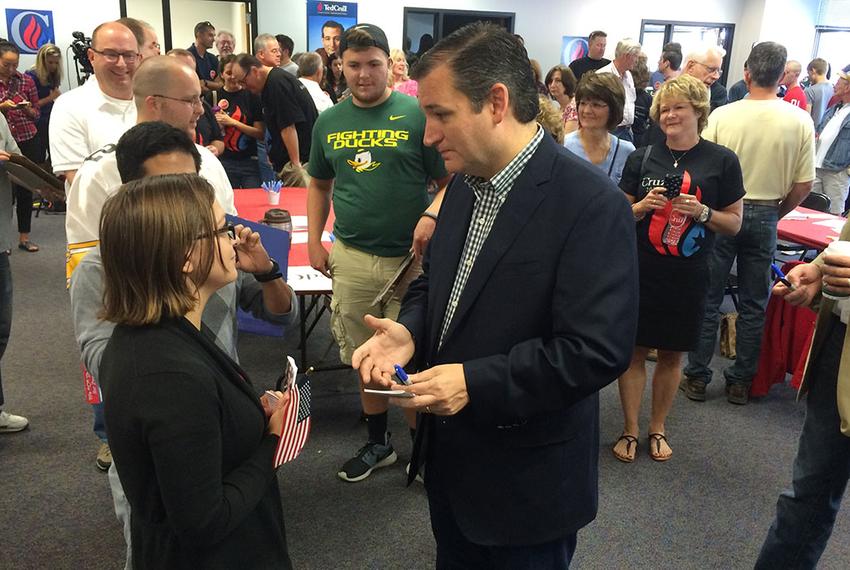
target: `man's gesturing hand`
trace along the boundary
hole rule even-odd
[[[352,357],[352,366],[359,370],[362,381],[366,385],[376,385],[386,388],[393,384],[391,376],[394,372],[393,364],[398,364],[402,366],[408,363],[414,353],[414,345],[413,338],[407,328],[389,319],[365,315],[364,320],[366,325],[375,330],[375,334],[355,351]]]

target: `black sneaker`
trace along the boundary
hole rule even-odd
[[[706,400],[706,384],[704,381],[686,376],[684,376],[679,388],[684,392],[687,398],[694,401],[703,402]]]
[[[727,399],[730,403],[738,405],[748,405],[750,386],[747,384],[735,383],[726,385],[726,391]]]
[[[389,442],[389,434],[385,444],[381,444],[376,442],[369,442],[361,448],[354,457],[346,462],[338,473],[338,476],[345,481],[354,482],[360,481],[366,478],[376,469],[388,466],[396,462],[397,456],[392,446]]]

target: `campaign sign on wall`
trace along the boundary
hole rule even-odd
[[[347,29],[357,23],[357,4],[349,2],[307,1],[307,17],[308,51],[313,51],[322,47],[322,28],[327,21],[334,21],[342,25],[343,29]]]
[[[573,61],[587,55],[588,53],[588,44],[586,36],[563,36],[562,41],[561,60],[561,64],[567,65]]]
[[[52,11],[24,9],[6,9],[6,20],[9,40],[19,48],[22,54],[36,54],[41,46],[47,43],[55,43],[53,19]]]

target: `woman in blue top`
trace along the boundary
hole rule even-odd
[[[612,74],[590,72],[585,74],[579,82],[575,97],[578,110],[579,129],[565,136],[564,146],[573,153],[604,170],[615,183],[619,183],[626,159],[635,149],[632,143],[617,138],[611,133],[622,120],[625,97],[624,89],[620,80]]]

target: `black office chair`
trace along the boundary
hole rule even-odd
[[[801,262],[805,260],[810,251],[817,251],[802,244],[781,240],[777,240],[777,253],[786,256],[798,257]],[[808,196],[803,200],[800,206],[806,208],[826,213],[830,211],[831,202],[829,197],[824,194],[817,192],[810,192]],[[781,259],[776,258],[780,261],[786,261]]]
[[[802,207],[827,213],[830,211],[831,203],[830,198],[824,194],[813,191],[804,199],[800,205]]]

